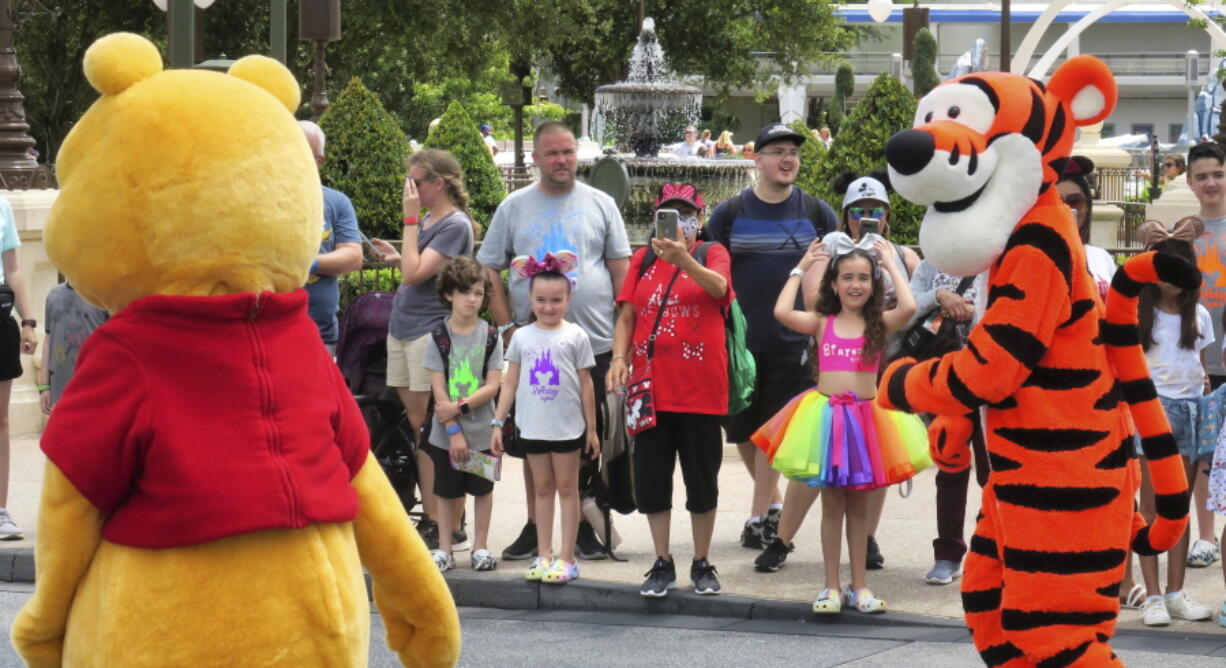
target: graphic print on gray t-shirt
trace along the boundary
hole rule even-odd
[[[592,368],[595,362],[589,337],[579,326],[566,321],[560,329],[543,330],[534,323],[516,330],[507,349],[506,360],[520,365],[516,389],[516,425],[524,438],[534,440],[563,441],[578,438],[585,430],[578,370]]]
[[[1200,292],[1200,303],[1209,311],[1213,324],[1215,341],[1223,341],[1223,331],[1222,316],[1226,306],[1226,218],[1204,219],[1205,231],[1194,243],[1198,266],[1202,273],[1202,282]],[[1226,368],[1223,364],[1222,354],[1208,353],[1206,357],[1206,372],[1212,375],[1226,375]]]
[[[451,328],[449,319],[445,322],[451,341],[446,374],[450,401],[458,401],[472,395],[484,381],[482,372],[489,326],[485,321],[478,319],[476,326],[467,334],[458,334]],[[492,400],[472,409],[468,415],[460,415],[458,421],[470,449],[484,451],[489,450],[491,438],[491,421],[494,416],[494,404]],[[428,370],[444,372],[442,357],[433,339],[427,341],[422,367]],[[434,418],[429,440],[430,444],[443,448],[449,448],[449,438],[438,419]],[[502,370],[504,366],[501,337],[496,337],[496,343],[490,356],[487,370]]]
[[[45,305],[45,326],[48,337],[45,343],[49,348],[49,373],[52,402],[58,402],[75,369],[75,364],[81,348],[88,336],[108,319],[109,315],[105,310],[92,306],[67,284],[58,284],[49,291]]]
[[[436,289],[436,275],[417,285],[401,284],[396,291],[389,327],[390,336],[402,341],[408,341],[429,333],[450,315],[450,310],[443,306],[438,297]],[[440,221],[423,228],[419,233],[418,248],[421,254],[428,248],[433,248],[447,258],[472,254],[474,247],[471,221],[467,214],[460,210],[455,210]]]

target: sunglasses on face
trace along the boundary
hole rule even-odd
[[[853,220],[858,220],[866,216],[880,220],[885,215],[886,211],[884,207],[874,207],[870,208],[856,207],[851,207],[847,210],[850,216]]]
[[[1163,162],[1163,167],[1167,169],[1175,168],[1177,166],[1175,163],[1171,162],[1165,162],[1164,164]]]

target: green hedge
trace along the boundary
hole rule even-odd
[[[423,148],[447,150],[459,161],[464,174],[465,186],[470,196],[469,213],[485,230],[495,210],[505,195],[505,191],[500,172],[489,153],[476,124],[460,102],[456,101],[451,103],[442,117],[439,124],[426,140]]]
[[[788,125],[791,129],[804,135],[807,139],[800,147],[800,167],[795,184],[807,193],[818,195],[827,189],[820,184],[820,178],[819,174],[822,163],[826,160],[828,151],[822,142],[814,139],[811,129],[800,119]]]
[[[915,94],[920,99],[940,83],[940,78],[936,68],[938,45],[932,32],[926,28],[921,28],[916,34],[913,43],[913,57],[911,65]]]

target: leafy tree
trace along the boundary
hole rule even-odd
[[[378,97],[365,86],[359,78],[354,77],[320,119],[320,125],[327,136],[325,161],[320,171],[323,184],[347,194],[352,200],[360,225],[373,236],[399,238],[402,213],[401,197],[405,172],[405,160],[410,152],[408,141],[396,122],[383,106]]]
[[[935,38],[931,31],[926,28],[922,28],[915,34],[913,54],[911,66],[916,98],[921,98],[940,83],[940,78],[936,68],[937,52],[938,46]]]
[[[494,163],[475,123],[459,101],[451,102],[436,128],[429,136],[423,147],[430,149],[442,149],[450,152],[460,164],[464,174],[465,186],[470,196],[469,213],[483,228],[487,226],[498,204],[506,194],[499,170]]]
[[[795,184],[807,193],[816,194],[825,192],[828,188],[820,182],[821,165],[826,160],[828,151],[823,143],[813,138],[812,130],[801,120],[797,120],[788,125],[791,129],[803,135],[808,139],[800,145],[800,165]]]
[[[855,82],[854,77],[854,70],[849,63],[844,62],[837,68],[835,78],[835,92],[827,116],[832,133],[838,132],[845,117],[847,101],[854,93]]]
[[[865,174],[885,167],[885,145],[889,138],[899,131],[911,127],[917,104],[916,99],[898,80],[884,72],[876,78],[863,98],[847,116],[818,172],[815,194],[829,201],[841,201],[830,189],[831,181],[844,171]],[[904,200],[896,194],[890,194],[891,213],[890,232],[892,240],[899,243],[915,243],[924,209]]]

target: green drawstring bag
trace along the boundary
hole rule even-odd
[[[746,320],[737,300],[733,299],[725,317],[726,344],[728,360],[729,397],[728,414],[733,415],[743,411],[753,402],[756,379],[756,362],[746,346]]]

